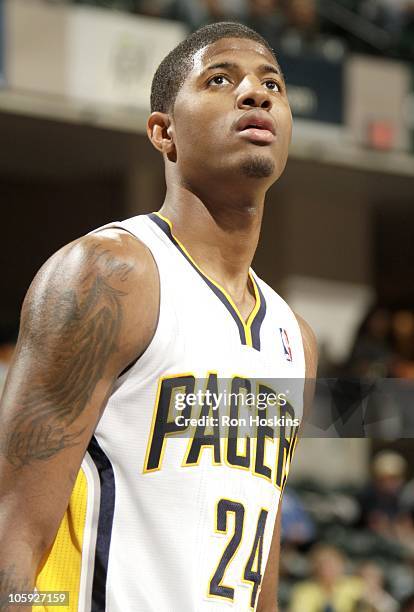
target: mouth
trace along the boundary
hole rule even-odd
[[[276,131],[274,122],[271,117],[267,116],[262,113],[254,112],[248,112],[240,118],[236,125],[236,129],[241,136],[252,142],[260,144],[270,144],[276,139]]]

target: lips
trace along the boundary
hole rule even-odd
[[[259,111],[249,111],[243,115],[236,123],[236,129],[241,135],[249,140],[264,144],[271,143],[275,139],[276,131],[274,121],[270,116]]]

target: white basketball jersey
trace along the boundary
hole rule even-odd
[[[280,401],[275,408],[280,417],[301,418],[305,364],[300,327],[287,304],[251,270],[249,275],[257,302],[246,323],[228,294],[201,270],[177,238],[169,220],[154,212],[111,225],[128,231],[149,247],[158,268],[160,283],[160,311],[155,335],[143,355],[119,377],[87,452],[65,517],[50,557],[38,580],[37,588],[70,590],[70,612],[206,612],[255,610],[268,557],[276,515],[296,441],[297,427],[262,425],[254,418],[268,414],[253,403],[242,410],[235,394],[249,395],[287,393],[288,403]],[[243,435],[240,425],[242,414],[258,425]],[[294,390],[286,389],[285,379],[296,379]],[[221,398],[219,408],[206,399],[208,390],[215,401]],[[59,546],[64,551],[65,561],[60,560]]]

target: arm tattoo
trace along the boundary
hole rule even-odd
[[[27,579],[19,579],[14,565],[4,569],[0,569],[0,612],[7,612],[15,607],[15,605],[9,605],[9,598],[10,594],[32,591],[32,583]]]
[[[95,245],[86,252],[86,269],[91,270],[80,279],[76,290],[69,288],[63,294],[52,287],[48,289],[42,303],[28,309],[28,313],[22,315],[22,337],[30,337],[38,351],[37,362],[32,379],[32,387],[18,397],[18,413],[0,441],[0,450],[12,465],[19,467],[35,460],[46,460],[64,449],[78,444],[85,428],[69,428],[83,412],[104,372],[111,354],[118,349],[117,345],[122,321],[121,299],[127,293],[111,286],[111,278],[125,283],[133,266],[117,260],[109,251]]]

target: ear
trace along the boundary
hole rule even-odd
[[[147,126],[147,135],[154,147],[160,152],[168,156],[169,157],[175,153],[174,133],[169,114],[158,112],[153,112],[148,119]]]

